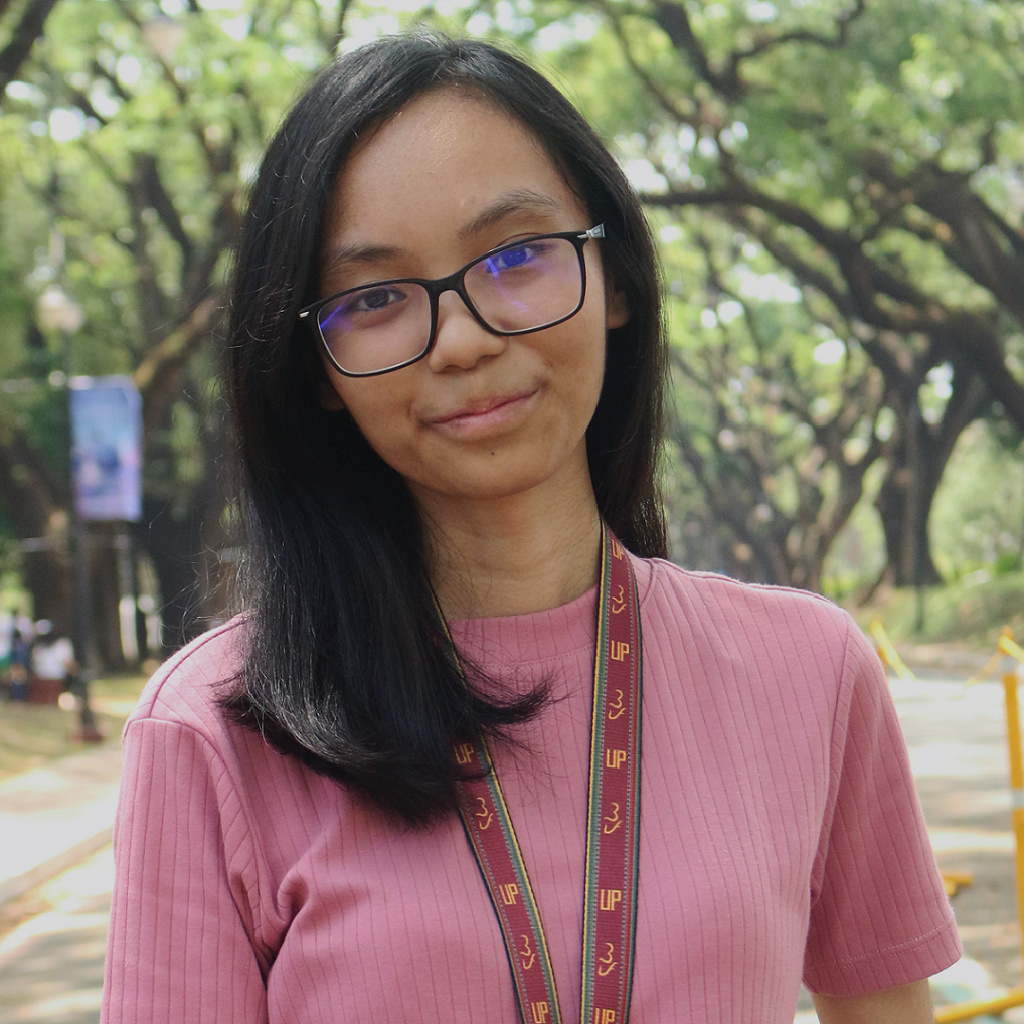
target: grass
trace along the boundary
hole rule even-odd
[[[953,584],[925,589],[922,596],[923,628],[918,628],[918,596],[912,588],[893,589],[881,595],[869,606],[850,609],[860,625],[866,627],[875,615],[881,620],[889,636],[896,642],[923,644],[950,643],[987,652],[994,652],[1002,628],[1009,627],[1019,642],[1024,638],[1024,571],[995,574],[983,570],[968,575]]]
[[[40,766],[54,759],[88,748],[72,736],[78,720],[77,713],[54,706],[5,701],[0,704],[0,779]],[[132,676],[95,680],[89,687],[98,727],[108,742],[117,742],[121,729],[145,682],[145,678]]]

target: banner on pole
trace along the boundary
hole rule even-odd
[[[141,443],[142,439],[141,398],[130,377],[120,375],[100,377],[73,377],[69,382],[69,409],[71,426],[72,466],[76,510],[81,520],[138,520],[141,516]]]

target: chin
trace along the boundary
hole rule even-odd
[[[428,483],[416,481],[410,484],[414,492],[421,491],[449,500],[462,500],[468,502],[480,502],[501,501],[525,495],[546,483],[551,478],[551,474],[538,472],[536,467],[519,471],[506,466],[497,465],[479,469],[471,468],[454,479]]]

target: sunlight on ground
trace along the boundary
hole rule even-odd
[[[102,965],[106,949],[106,938],[114,867],[112,850],[109,846],[72,869],[36,889],[31,896],[39,910],[0,938],[0,976],[5,976],[5,967],[15,959],[19,968],[0,986],[0,1024],[93,1024],[97,1020],[102,997]]]

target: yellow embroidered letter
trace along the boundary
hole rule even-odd
[[[600,891],[600,907],[602,911],[615,911],[618,905],[622,901],[623,893],[620,889],[602,889]]]
[[[621,768],[625,761],[627,756],[627,751],[623,749],[609,748],[606,752],[606,765],[610,768],[617,769]]]

